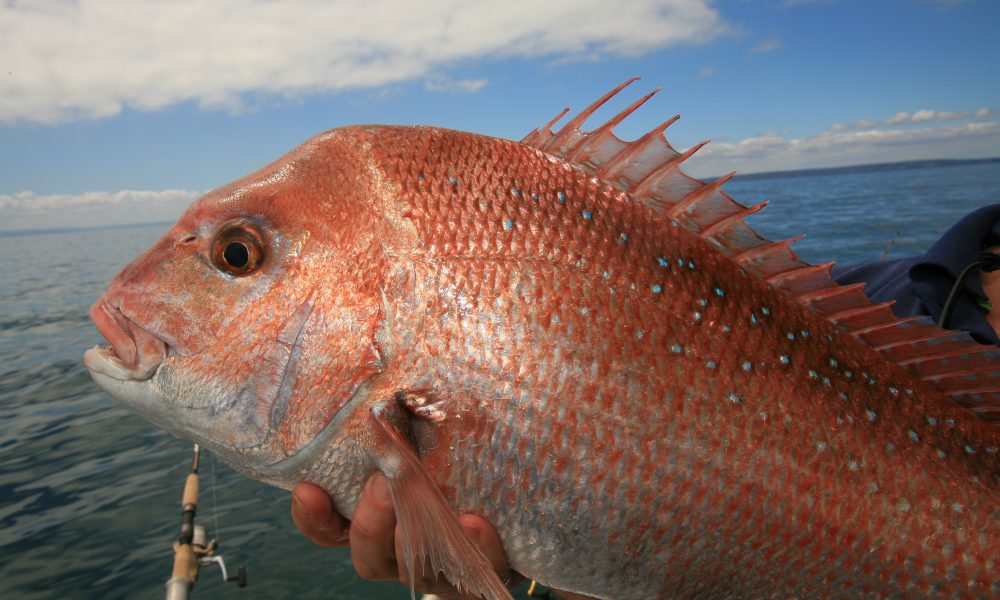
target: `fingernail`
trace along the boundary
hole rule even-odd
[[[385,477],[378,473],[371,477],[368,484],[369,492],[373,499],[383,504],[391,502],[387,484]]]
[[[466,535],[469,539],[475,543],[479,544],[481,541],[481,529],[476,526],[470,526],[464,523],[460,523]]]
[[[292,499],[292,508],[293,512],[300,514],[302,516],[312,519],[313,517],[312,513],[307,509],[305,505],[298,497],[299,496],[293,494]]]

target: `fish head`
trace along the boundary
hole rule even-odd
[[[93,306],[91,316],[110,346],[88,350],[84,361],[95,381],[114,398],[172,434],[201,443],[247,475],[266,480],[266,471],[299,452],[332,422],[334,416],[382,366],[375,339],[380,307],[378,287],[383,261],[376,219],[372,216],[370,179],[364,176],[364,156],[349,133],[333,131],[316,137],[261,170],[197,199],[159,241],[125,267]]]

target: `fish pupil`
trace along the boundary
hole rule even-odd
[[[237,269],[241,269],[246,268],[249,263],[250,257],[250,252],[245,243],[234,241],[228,244],[223,252],[223,256],[227,264]]]

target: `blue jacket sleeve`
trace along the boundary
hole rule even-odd
[[[834,267],[833,278],[841,284],[865,283],[868,296],[877,303],[894,300],[893,311],[898,316],[929,315],[935,322],[939,321],[944,304],[961,271],[976,259],[982,249],[1000,244],[1000,204],[985,206],[970,213],[957,222],[924,255],[891,261],[879,261]],[[966,330],[980,343],[1000,345],[1000,338],[986,319],[987,311],[979,303],[985,296],[978,273],[967,278],[956,303],[950,324],[951,328]]]

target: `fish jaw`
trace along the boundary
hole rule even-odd
[[[150,379],[168,354],[170,348],[166,341],[126,316],[121,310],[111,305],[105,297],[101,297],[92,307],[91,316],[99,331],[111,343],[109,348],[93,348],[85,354],[85,364],[92,373],[96,371],[111,378],[123,381],[142,381]]]
[[[97,300],[91,310],[91,317],[100,332],[110,344],[105,347],[94,347],[84,353],[84,363],[96,383],[119,402],[175,434],[182,433],[180,424],[169,409],[170,405],[155,380],[161,366],[172,351],[168,343],[145,327],[141,326],[112,304],[106,295]]]

